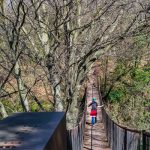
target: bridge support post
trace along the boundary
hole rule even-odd
[[[146,141],[145,130],[143,130],[142,133],[142,150],[146,150]]]
[[[93,124],[91,127],[91,150],[92,150],[92,136]]]
[[[124,150],[127,150],[127,129],[125,127],[124,136]]]

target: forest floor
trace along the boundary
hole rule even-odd
[[[93,97],[95,97],[97,100],[98,105],[100,105],[99,102],[99,97],[97,88],[94,86],[96,81],[96,77],[95,79],[94,76],[91,76],[87,85],[87,108],[86,121],[85,130],[84,145],[83,150],[111,150],[108,145],[107,139],[106,137],[106,133],[104,129],[104,126],[102,122],[102,117],[101,108],[97,108],[97,122],[96,124],[92,126],[91,123],[91,119],[90,115],[91,107],[88,107],[88,106],[91,102]],[[91,138],[91,127],[92,129],[92,141]]]

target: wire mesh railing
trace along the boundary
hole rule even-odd
[[[105,109],[106,108],[102,108],[102,119],[106,133],[107,138],[109,145],[112,150],[150,150],[150,133],[142,130],[138,130],[130,129],[126,127],[120,125],[115,122],[110,118]],[[102,100],[100,88],[100,83],[98,79],[96,80],[98,81],[97,84],[99,85],[97,85],[99,92],[100,105],[101,103],[102,105]]]
[[[82,150],[84,137],[85,122],[86,120],[86,91],[85,89],[85,94],[84,99],[85,103],[83,112],[82,111],[82,116],[78,124],[75,128],[68,130],[67,131],[67,149],[70,150]]]

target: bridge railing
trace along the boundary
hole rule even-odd
[[[113,150],[150,150],[150,133],[140,130],[129,129],[129,128],[121,126],[113,121],[114,120],[111,120],[109,116],[106,112],[104,108],[102,108],[102,116],[104,125],[106,132],[107,137],[109,145],[112,149]]]
[[[86,116],[86,92],[85,90],[85,94],[84,98],[85,102],[84,105],[84,109],[82,113],[82,116],[78,124],[75,128],[68,130],[67,131],[67,149],[70,150],[82,150],[83,145],[84,133],[85,126]]]
[[[150,150],[150,133],[146,132],[142,130],[138,130],[130,129],[126,127],[120,125],[115,122],[110,118],[105,109],[106,108],[102,108],[102,120],[104,124],[104,127],[106,131],[106,134],[109,145],[110,146],[112,150]],[[97,79],[98,83],[98,88],[99,92],[100,104],[102,104],[102,99],[100,89],[99,79],[98,81]]]

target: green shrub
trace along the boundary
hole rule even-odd
[[[121,101],[121,98],[122,100],[125,96],[125,93],[123,89],[122,91],[121,87],[119,90],[119,88],[115,90],[112,90],[109,95],[110,102],[117,102]]]

